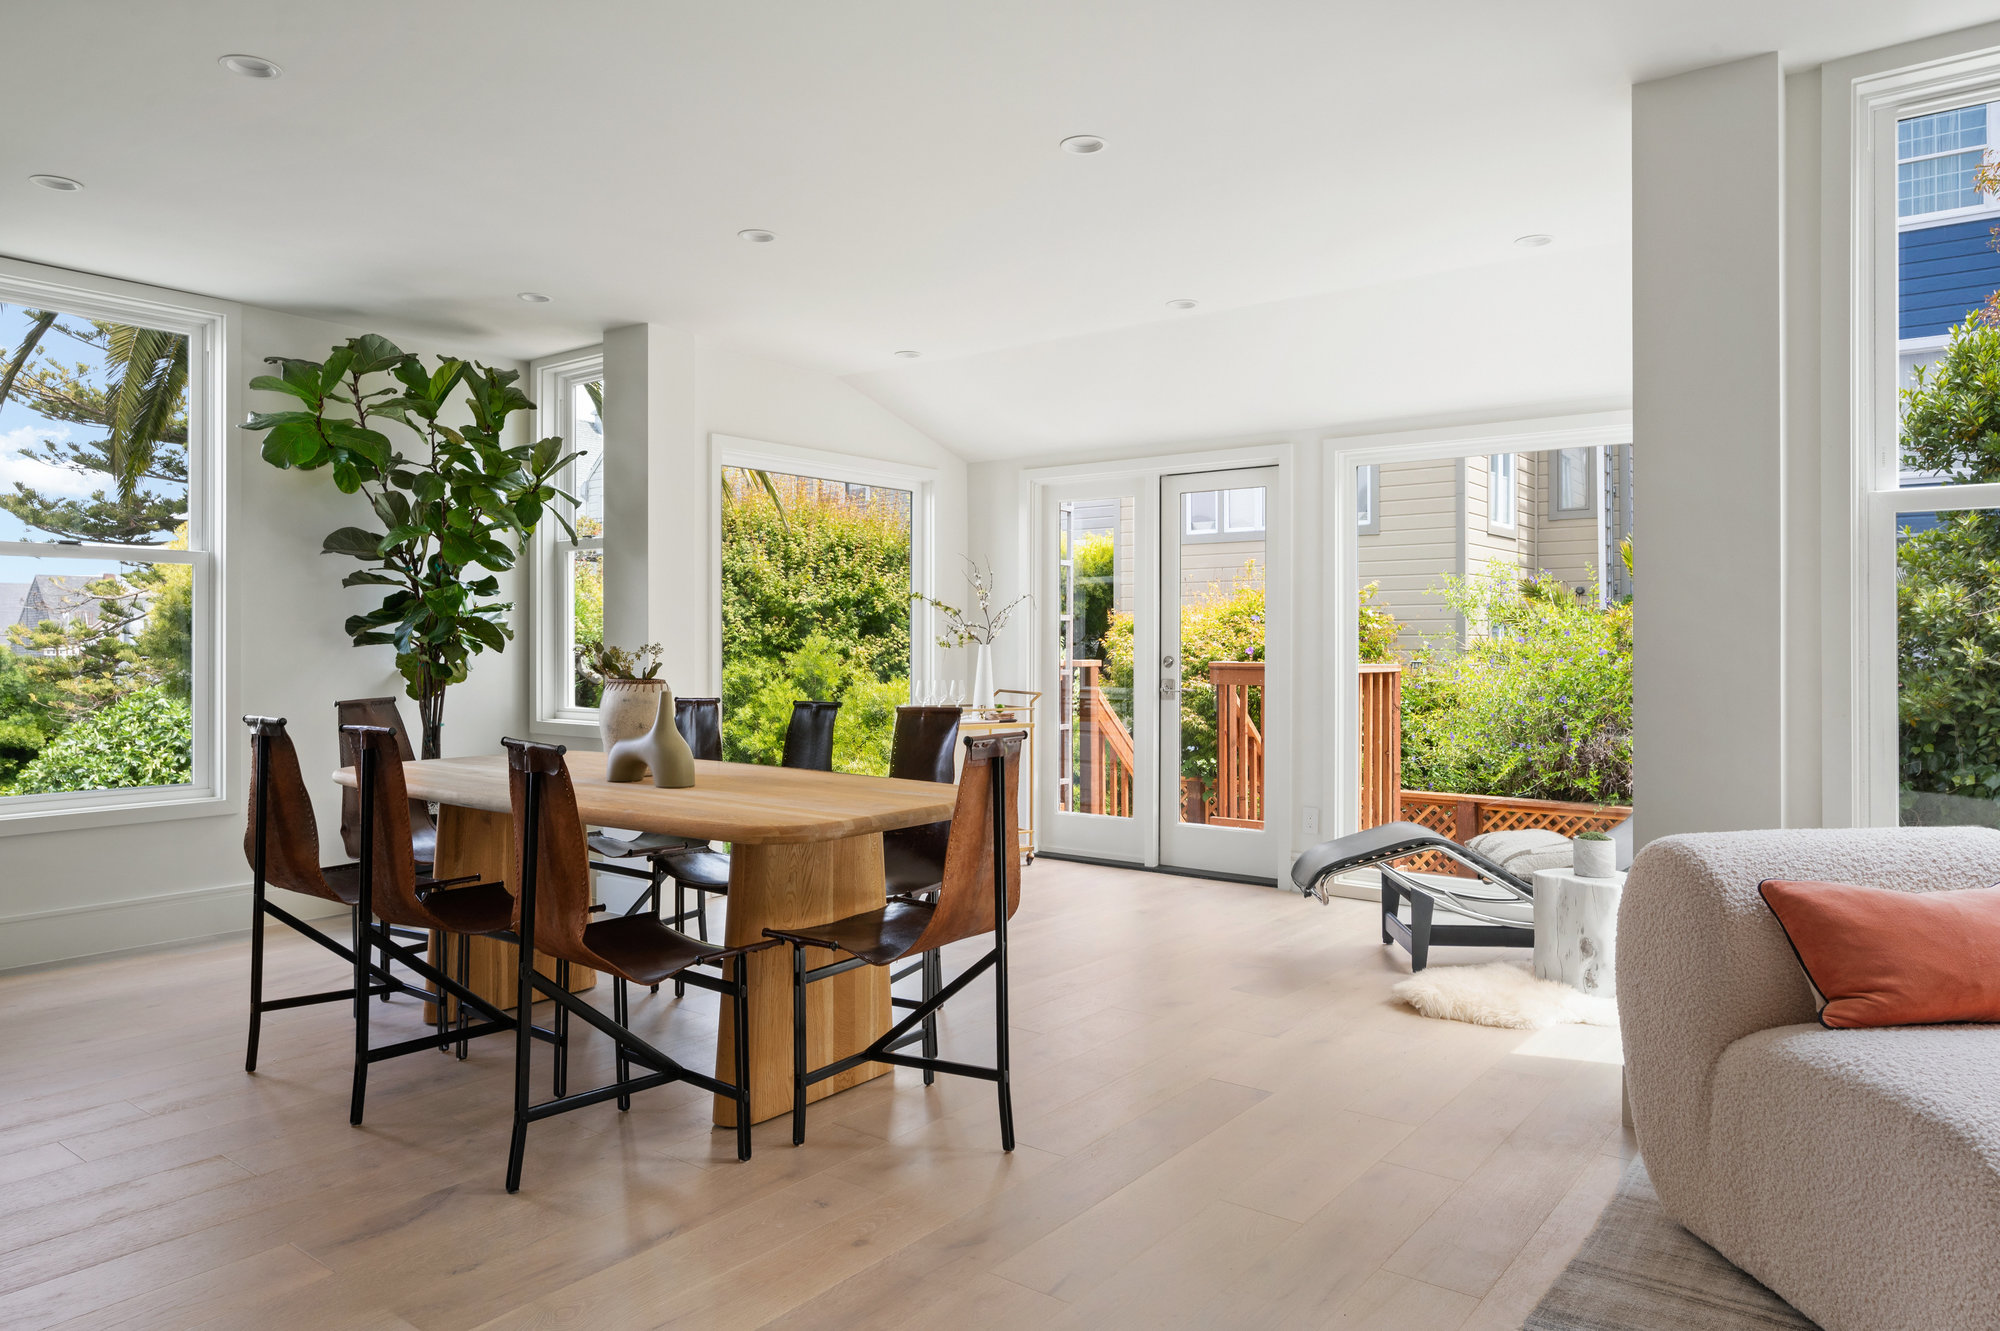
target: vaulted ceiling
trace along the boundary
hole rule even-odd
[[[528,357],[595,341],[604,327],[643,320],[675,325],[756,354],[839,374],[973,457],[1462,412],[1511,403],[1604,405],[1629,391],[1629,84],[1647,77],[1776,48],[1795,66],[2000,16],[2000,0],[1415,0],[1401,5],[1330,0],[1092,0],[536,3],[519,0],[353,0],[335,9],[234,0],[137,5],[79,0],[9,14],[6,133],[0,136],[0,250],[21,257],[352,321],[471,350]],[[254,52],[283,66],[275,81],[233,77],[216,63],[227,52]],[[82,193],[53,194],[26,183],[38,171],[81,179]],[[1105,151],[1073,156],[1057,144],[1076,133],[1103,136]],[[747,227],[776,233],[768,245],[738,239]]]

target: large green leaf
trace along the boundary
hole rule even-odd
[[[277,376],[267,375],[260,375],[252,378],[248,385],[251,390],[284,393],[298,398],[309,403],[317,403],[320,395],[315,391],[309,391],[302,385]]]
[[[390,369],[403,361],[407,354],[383,336],[370,333],[349,340],[345,346],[353,352],[353,369],[364,375]]]
[[[371,560],[379,558],[380,535],[358,527],[343,527],[331,533],[323,540],[322,553],[340,554]]]

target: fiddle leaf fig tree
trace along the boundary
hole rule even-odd
[[[323,362],[268,357],[279,372],[252,378],[250,388],[295,397],[298,409],[255,413],[242,428],[263,434],[262,458],[279,469],[328,470],[341,492],[365,496],[380,527],[346,526],[326,535],[322,552],[357,559],[364,566],[346,575],[342,585],[388,588],[379,607],[346,620],[345,630],[356,646],[389,645],[422,718],[422,756],[439,757],[444,692],[466,678],[472,655],[503,650],[513,633],[495,574],[513,567],[519,547],[558,498],[573,503],[551,480],[570,459],[557,436],[510,448],[501,443],[507,417],[534,405],[515,383],[519,373],[446,357],[432,369],[379,335],[367,334],[334,348]],[[460,391],[471,423],[456,428],[441,419]],[[405,454],[382,428],[392,423],[414,439],[416,454]],[[570,527],[560,507],[555,518]]]

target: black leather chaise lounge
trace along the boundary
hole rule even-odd
[[[1533,943],[1533,884],[1472,849],[1419,823],[1393,822],[1322,843],[1302,854],[1292,868],[1292,879],[1303,895],[1329,903],[1327,880],[1339,874],[1372,867],[1380,875],[1382,899],[1382,942],[1399,944],[1410,954],[1413,972],[1426,967],[1430,946],[1532,947]],[[1392,864],[1427,851],[1439,852],[1475,874],[1473,881],[1399,869]],[[1630,819],[1610,830],[1617,847],[1617,867],[1622,871],[1633,859]],[[1434,913],[1439,908],[1468,922],[1434,923]],[[1410,903],[1407,921],[1400,910],[1404,898]]]

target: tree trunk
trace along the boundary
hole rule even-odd
[[[425,694],[419,701],[419,705],[422,733],[422,745],[420,755],[421,759],[436,759],[441,757],[441,732],[445,690],[440,688]]]

